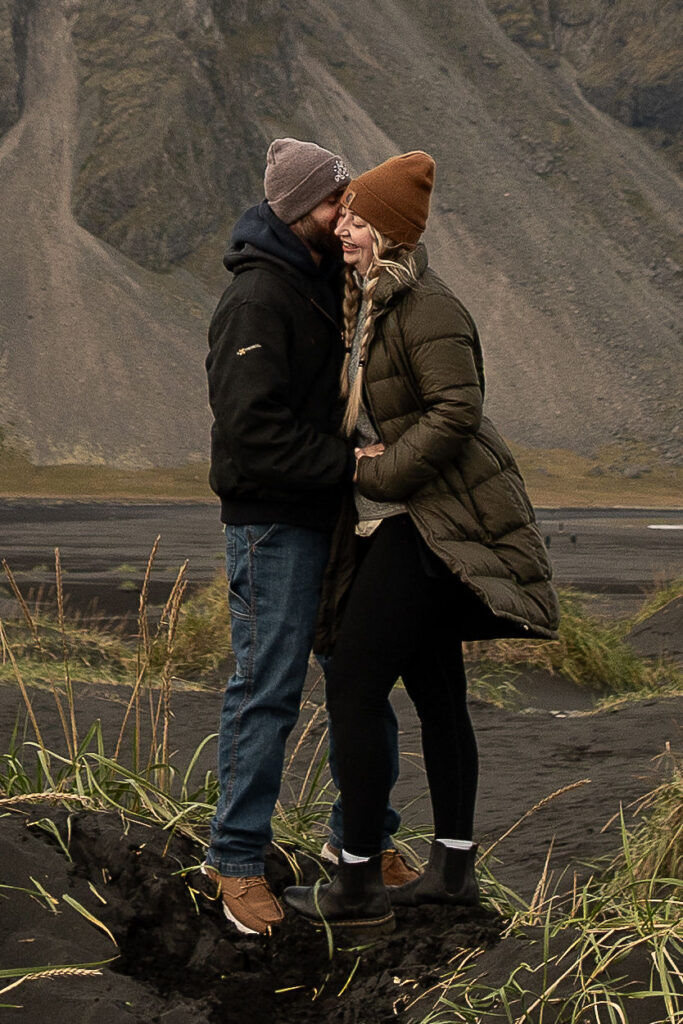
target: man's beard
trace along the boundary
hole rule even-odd
[[[338,256],[342,254],[341,240],[335,235],[333,226],[326,227],[319,224],[311,215],[307,214],[300,219],[298,235],[304,239],[311,249],[321,255],[331,255]]]

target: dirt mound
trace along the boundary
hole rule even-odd
[[[98,978],[64,977],[26,983],[12,993],[13,1002],[24,1007],[24,1020],[62,1022],[168,1022],[270,1024],[316,1021],[367,1022],[370,1004],[374,1021],[395,1021],[394,1007],[412,1001],[436,982],[435,964],[445,963],[462,948],[488,947],[498,940],[503,921],[493,910],[451,908],[399,909],[396,932],[367,950],[337,949],[331,960],[325,935],[292,914],[272,938],[239,935],[226,921],[200,873],[189,869],[201,859],[201,851],[186,840],[103,813],[70,812],[43,805],[5,819],[0,837],[3,864],[13,864],[11,885],[29,884],[26,875],[36,877],[58,903],[38,908],[25,891],[9,891],[0,926],[0,960],[15,967],[38,961],[55,965],[115,957]],[[273,850],[266,869],[276,893],[295,880],[283,855]],[[86,905],[117,941],[118,951],[102,929],[74,914],[63,893]],[[299,854],[305,880],[318,878],[317,865]],[[46,823],[53,822],[69,852],[60,847]],[[353,974],[353,983],[342,1001],[338,995]],[[91,896],[97,890],[99,905]]]
[[[645,657],[664,658],[678,664],[683,664],[683,596],[674,599],[645,620],[633,627],[626,639],[638,654]]]

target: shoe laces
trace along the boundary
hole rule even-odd
[[[264,876],[256,876],[252,877],[246,877],[241,880],[241,884],[240,891],[236,894],[235,898],[240,898],[245,897],[249,894],[250,890],[263,889],[268,897],[274,898],[271,890]]]
[[[247,877],[242,880],[245,890],[262,886],[267,886],[266,880],[264,876],[256,876],[252,877]]]

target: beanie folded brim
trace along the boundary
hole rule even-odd
[[[342,199],[342,204],[378,230],[389,239],[398,244],[414,245],[418,243],[426,224],[417,224],[405,217],[382,198],[361,182],[352,180]]]
[[[391,158],[354,179],[350,182],[342,198],[342,204],[367,222],[383,235],[400,245],[416,245],[426,227],[435,172],[435,164],[433,158],[423,151],[417,150]]]
[[[286,224],[290,225],[307,214],[329,196],[342,191],[349,183],[350,175],[341,157],[313,143],[290,138],[275,139],[268,149],[264,179],[265,196],[274,214]]]

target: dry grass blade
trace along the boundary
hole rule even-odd
[[[2,621],[0,619],[0,638],[2,641],[3,649],[6,650],[11,662],[13,671],[18,683],[37,741],[41,749],[41,751],[45,756],[46,750],[29,696],[27,691],[13,652],[6,635]]]
[[[149,557],[140,595],[139,612],[139,628],[140,644],[138,651],[136,679],[123,717],[114,754],[114,760],[118,760],[127,725],[132,709],[135,708],[135,766],[139,765],[140,707],[139,702],[140,690],[146,673],[148,669],[153,648],[159,633],[173,595],[174,587],[164,609],[154,640],[151,639],[147,614],[149,582],[153,565],[158,549],[161,536],[159,533],[156,538]],[[150,722],[152,729],[152,750],[156,750],[156,725],[152,697],[150,691]]]
[[[65,683],[70,716],[71,737],[66,729],[66,738],[70,756],[74,759],[78,746],[78,742],[75,715],[75,706],[73,690],[70,672],[68,651],[66,639],[66,634],[64,612],[63,585],[60,549],[55,547],[55,566],[58,612],[58,618],[61,635]]]
[[[599,1006],[605,1006],[613,1019],[618,1018],[619,1024],[628,1024],[628,1021],[619,1005],[613,1001],[605,998],[598,1000],[596,996],[591,1007],[595,1012],[595,1018],[596,1024],[600,1024],[601,1018],[599,1012]]]
[[[324,674],[321,672],[316,678],[306,698],[301,707],[301,712],[308,705],[313,705],[315,709],[312,715],[309,719],[288,759],[287,766],[285,771],[289,771],[294,763],[300,750],[312,728],[320,715],[325,709],[324,703],[315,707],[311,699],[316,690],[324,680]]]
[[[135,681],[133,685],[132,692],[125,710],[114,753],[113,760],[118,760],[128,720],[132,709],[138,698],[140,688],[147,666],[144,662],[138,669]]]
[[[585,948],[580,954],[577,959],[548,986],[544,990],[526,1010],[523,1015],[515,1019],[514,1024],[529,1024],[529,1021],[533,1019],[530,1015],[540,1006],[544,1006],[548,1003],[550,998],[566,979],[583,967],[583,961],[589,956],[589,951]]]
[[[171,656],[169,652],[169,642],[173,647],[177,625],[179,610],[186,587],[184,578],[189,562],[187,559],[181,567],[162,611],[156,633],[152,645],[153,649],[159,641],[163,625],[167,626],[166,653],[165,660],[162,669],[162,681],[165,671],[168,677],[167,686],[170,686],[170,672]],[[163,680],[162,689],[155,711],[152,694],[150,689],[149,697],[151,733],[149,764],[156,760],[158,730],[161,713],[165,700]]]
[[[158,551],[161,535],[157,533],[148,560],[140,593],[138,615],[137,679],[131,696],[131,700],[135,708],[135,734],[134,765],[138,768],[140,757],[140,729],[141,725],[140,708],[140,685],[150,661],[152,650],[152,644],[149,630],[148,607],[149,585],[153,565]],[[121,728],[121,739],[127,718],[128,710]]]
[[[289,772],[292,768],[302,747],[311,731],[321,715],[324,711],[323,707],[319,705],[315,710],[307,722],[291,754],[288,759],[287,765],[285,770]]]
[[[44,652],[36,624],[25,600],[7,561],[4,558],[1,563],[13,593],[21,609],[22,613],[29,628],[36,644],[41,653],[44,654]]]
[[[152,575],[152,568],[155,562],[161,539],[161,534],[157,534],[150,555],[147,559],[147,566],[144,571],[144,577],[140,591],[140,600],[137,619],[140,636],[140,641],[145,657],[149,658],[152,648],[152,641],[150,635],[150,622],[147,617],[147,600],[150,593],[150,579]]]
[[[102,976],[102,969],[67,968],[56,968],[27,974],[1,989],[0,990],[0,996],[17,987],[25,982],[49,978],[68,976]]]
[[[303,802],[305,794],[315,767],[318,763],[321,750],[327,742],[327,730],[325,730],[321,736],[311,757],[308,763],[306,772],[299,791],[298,800],[299,803]]]
[[[147,613],[149,585],[153,564],[155,560],[161,538],[159,533],[155,539],[153,546],[150,553],[140,593],[139,608],[139,619],[138,617],[141,644],[146,658],[149,658],[151,650],[151,643]]]
[[[45,660],[46,654],[41,641],[37,626],[12,572],[7,562],[3,558],[2,565],[15,597],[20,605],[25,620],[41,655]],[[51,687],[67,744],[69,748],[69,732],[61,700],[53,680],[51,678]]]
[[[36,623],[21,592],[14,576],[6,560],[2,559],[2,566],[16,600],[19,604],[26,622],[41,655],[45,660],[45,653]],[[70,745],[68,728],[64,711],[59,694],[53,681],[51,679],[51,687],[67,744],[68,748]]]
[[[65,892],[62,896],[63,901],[75,910],[86,920],[101,930],[110,938],[114,945],[118,945],[113,934],[107,926],[81,903]]]
[[[417,1005],[426,1001],[427,997],[440,990],[442,995],[446,994],[457,979],[465,974],[475,961],[484,953],[484,949],[480,947],[475,949],[460,952],[450,959],[449,966],[453,965],[457,958],[457,963],[450,976],[445,977],[402,1007],[402,1012],[406,1014]],[[400,981],[400,985],[414,984],[415,979],[411,977]],[[396,1014],[396,1004],[394,1004],[394,1011]]]
[[[76,803],[88,809],[97,809],[99,806],[93,798],[74,793],[47,791],[41,791],[39,792],[22,794],[10,797],[6,797],[0,798],[0,805],[10,807],[17,804],[30,803],[60,803],[67,802]]]
[[[168,618],[168,627],[165,659],[161,675],[161,687],[160,704],[163,709],[163,724],[161,762],[166,765],[168,761],[168,743],[171,714],[171,672],[172,660],[180,610],[187,585],[185,578],[188,564],[188,560],[182,565],[171,593],[171,597]],[[164,769],[164,777],[169,773]]]
[[[541,914],[545,906],[547,894],[550,883],[552,877],[549,873],[549,866],[554,846],[554,836],[550,843],[541,875],[536,887],[531,901],[529,907],[529,920],[540,920]]]
[[[545,797],[521,816],[512,826],[481,854],[480,859],[484,859],[488,857],[497,846],[502,842],[514,831],[529,817],[544,807],[553,800],[564,794],[587,784],[591,784],[591,780],[586,778],[575,782],[559,789]]]

